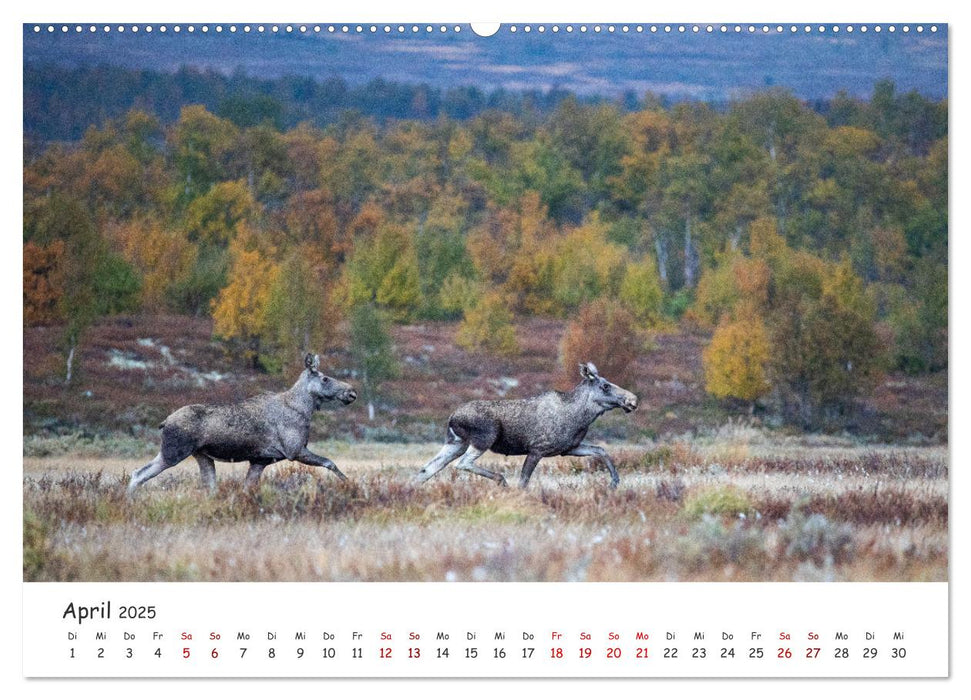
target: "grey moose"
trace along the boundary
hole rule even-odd
[[[629,413],[637,408],[638,400],[634,394],[604,379],[592,363],[580,364],[581,382],[570,392],[551,391],[532,398],[515,400],[473,401],[460,406],[450,417],[448,423],[448,438],[443,449],[417,473],[419,481],[426,481],[461,456],[456,467],[494,480],[506,486],[506,479],[500,474],[476,465],[475,460],[488,450],[505,455],[527,455],[521,471],[520,486],[526,487],[537,464],[543,458],[553,456],[588,456],[602,459],[610,472],[612,488],[620,482],[616,469],[604,448],[583,441],[590,426],[599,416],[612,409],[620,408]]]
[[[355,390],[348,384],[325,375],[319,371],[319,356],[308,354],[305,358],[305,368],[293,386],[282,393],[260,395],[237,403],[222,405],[195,404],[182,407],[167,417],[160,426],[162,434],[161,450],[153,460],[133,473],[128,488],[130,494],[141,484],[192,455],[197,461],[203,486],[211,490],[215,488],[216,480],[214,461],[249,461],[246,485],[256,486],[265,467],[280,460],[291,460],[332,470],[342,480],[347,479],[331,460],[315,454],[307,448],[312,414],[327,401],[338,400],[347,406],[357,398]]]

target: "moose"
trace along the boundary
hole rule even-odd
[[[160,426],[162,437],[161,450],[153,460],[132,474],[128,488],[129,495],[141,484],[191,456],[195,458],[199,466],[202,485],[210,491],[217,485],[214,460],[235,462],[249,461],[246,485],[253,488],[258,485],[263,470],[269,465],[282,460],[292,460],[311,466],[323,467],[333,472],[342,480],[347,479],[332,461],[307,449],[312,415],[327,401],[339,400],[346,406],[356,400],[357,394],[352,386],[321,373],[319,355],[306,354],[305,368],[293,386],[288,390],[280,393],[259,395],[237,403],[222,405],[195,404],[182,407],[167,417]]]
[[[613,489],[619,482],[619,476],[605,449],[583,441],[590,425],[607,411],[621,407],[627,414],[637,409],[638,399],[634,394],[602,378],[591,361],[579,365],[582,381],[570,392],[549,391],[533,398],[510,400],[472,401],[459,407],[449,418],[447,442],[439,453],[421,469],[417,476],[419,482],[425,482],[461,456],[456,467],[494,480],[503,486],[508,485],[504,476],[475,464],[475,460],[488,450],[505,455],[527,455],[521,471],[520,487],[526,487],[539,460],[552,456],[587,456],[602,459],[609,470]]]

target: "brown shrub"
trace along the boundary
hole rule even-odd
[[[578,364],[589,361],[594,363],[603,377],[628,388],[636,384],[632,365],[644,348],[644,340],[641,329],[633,315],[618,302],[604,298],[598,298],[580,309],[575,320],[568,325],[561,344],[561,362],[564,384],[571,384],[576,382]]]

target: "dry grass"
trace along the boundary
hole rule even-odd
[[[125,496],[126,474],[140,462],[89,457],[33,457],[24,459],[25,580],[206,580],[223,581],[412,580],[617,581],[640,580],[946,580],[948,563],[948,467],[943,448],[866,448],[767,444],[723,437],[708,443],[673,443],[649,449],[631,447],[615,449],[622,480],[619,490],[609,491],[606,473],[569,459],[543,461],[529,490],[502,489],[487,480],[449,470],[421,487],[409,479],[438,446],[379,446],[329,445],[321,451],[335,458],[351,479],[343,484],[325,472],[291,464],[268,469],[258,492],[242,488],[242,468],[219,465],[219,490],[210,497],[198,487],[195,465],[190,462],[148,483],[132,501]],[[490,456],[484,459],[513,477],[519,462]]]

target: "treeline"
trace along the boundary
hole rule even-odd
[[[887,366],[918,373],[943,368],[947,360],[947,106],[880,83],[868,102],[839,95],[820,112],[780,89],[760,93],[719,110],[698,102],[667,106],[651,102],[633,112],[567,98],[540,119],[490,109],[468,119],[389,120],[348,117],[323,129],[305,123],[282,131],[271,117],[244,127],[201,106],[185,106],[171,125],[142,109],[87,130],[79,142],[26,151],[24,173],[24,255],[25,323],[66,323],[66,353],[77,343],[86,324],[100,314],[154,310],[213,316],[215,333],[257,366],[275,371],[309,348],[353,342],[355,355],[374,383],[393,371],[384,324],[422,319],[461,319],[456,342],[481,352],[516,353],[515,316],[540,314],[575,319],[565,341],[565,359],[596,351],[609,370],[621,376],[644,347],[644,333],[681,321],[714,331],[705,357],[709,391],[715,396],[747,403],[775,399],[789,417],[811,426],[824,411],[842,409]]]
[[[184,67],[172,73],[107,65],[68,67],[51,64],[28,63],[24,67],[24,133],[35,142],[75,141],[81,138],[88,127],[123,117],[132,108],[154,114],[164,126],[177,120],[183,106],[199,105],[243,128],[267,122],[281,131],[305,122],[322,128],[359,115],[381,122],[388,120],[467,119],[489,110],[503,111],[527,119],[548,113],[573,94],[562,89],[515,91],[500,89],[485,91],[473,86],[446,88],[376,79],[357,86],[336,77],[323,80],[297,76],[263,79],[240,73],[230,76],[215,71]],[[637,108],[637,99],[631,94],[620,102],[628,108]]]

